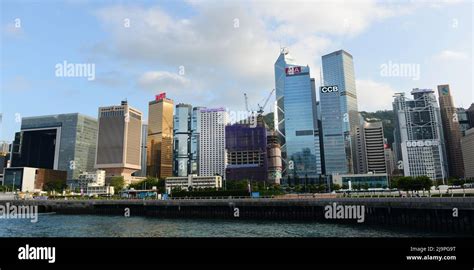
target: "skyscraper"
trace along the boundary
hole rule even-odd
[[[204,107],[194,107],[192,112],[191,131],[191,153],[190,157],[191,169],[191,174],[199,174],[199,152],[200,130],[200,119],[199,115],[201,109],[204,109]]]
[[[359,120],[353,61],[353,57],[347,52],[343,50],[339,50],[329,54],[322,56],[323,78],[323,86],[335,86],[338,88],[321,88],[320,97],[320,102],[322,117],[323,141],[325,157],[325,166],[326,174],[341,173],[353,173],[356,161],[355,144],[355,130],[359,124]]]
[[[469,124],[471,128],[474,127],[474,104],[473,102],[467,110],[466,110],[469,122]]]
[[[228,120],[227,111],[223,108],[216,108],[212,109],[200,109],[198,115],[198,130],[200,131],[199,140],[199,176],[213,176],[218,175],[225,177],[226,160],[225,149],[225,127]]]
[[[155,97],[155,100],[149,102],[148,125],[147,150],[147,175],[150,176],[164,179],[164,178],[172,176],[173,162],[173,110],[174,105],[172,100],[167,98],[165,94],[161,93]]]
[[[373,173],[387,173],[386,163],[385,158],[384,143],[382,121],[372,121],[370,122],[364,122],[363,124],[356,128],[356,151],[357,155],[356,158],[356,173],[360,174]]]
[[[396,167],[393,154],[393,150],[386,144],[385,143],[384,150],[385,158],[387,173],[389,176],[393,175],[396,168]]]
[[[142,124],[141,147],[141,159],[140,164],[141,162],[141,167],[140,171],[137,171],[132,174],[134,176],[145,177],[147,176],[146,172],[147,160],[147,141],[148,125],[146,124]]]
[[[17,133],[13,144],[12,163],[12,167],[32,167],[67,171],[67,179],[77,179],[81,171],[89,171],[93,170],[95,161],[98,125],[97,120],[93,118],[77,113],[27,117],[22,118],[21,131]]]
[[[226,180],[247,180],[265,182],[268,180],[267,155],[267,141],[266,130],[264,126],[251,127],[247,125],[239,124],[225,126],[227,164],[226,165]]]
[[[457,118],[459,125],[459,129],[461,133],[461,137],[464,136],[466,131],[471,128],[469,121],[468,115],[467,111],[463,108],[456,108]]]
[[[317,119],[316,98],[314,81],[311,80],[309,67],[296,64],[295,60],[291,57],[287,49],[283,48],[274,66],[275,71],[276,107],[276,117],[275,129],[279,136],[281,145],[282,157],[284,164],[284,176],[288,179],[307,179],[312,182],[318,179],[322,172],[319,138],[319,131]]]
[[[123,176],[127,184],[131,183],[132,178],[131,174],[136,171],[141,169],[141,151],[142,113],[128,105],[128,101],[122,101],[120,105],[104,107],[99,107],[99,125],[97,151],[95,168],[106,170],[106,177]]]
[[[457,114],[457,110],[454,104],[451,94],[449,85],[438,85],[438,91],[440,110],[446,149],[448,167],[449,169],[449,176],[452,176],[460,178],[464,177],[464,167],[460,141],[461,137],[461,133]]]
[[[400,150],[400,157],[402,158],[403,170],[405,176],[421,176],[425,175],[429,177],[433,180],[442,179],[444,180],[447,176],[447,168],[444,139],[441,122],[440,112],[433,89],[421,89],[415,88],[411,93],[413,96],[413,101],[406,98],[404,93],[396,93],[393,104],[395,116],[395,124],[396,134],[394,143]]]
[[[192,106],[188,104],[181,104],[176,105],[176,112],[174,118],[174,138],[173,165],[173,176],[187,176],[192,173],[191,166],[191,151],[192,119]]]
[[[465,136],[461,138],[461,143],[463,158],[465,170],[465,178],[468,179],[474,179],[474,128],[470,128],[472,129],[467,130]]]

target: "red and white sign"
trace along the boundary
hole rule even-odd
[[[293,67],[289,67],[285,68],[285,71],[287,75],[293,75],[297,74],[301,72],[301,67],[299,66],[295,66]]]
[[[166,94],[167,93],[163,92],[157,95],[155,95],[155,100],[158,101],[163,99],[166,98]]]

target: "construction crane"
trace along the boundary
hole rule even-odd
[[[263,105],[261,107],[260,104],[258,104],[259,110],[257,111],[259,115],[262,115],[264,111],[264,109],[268,103],[270,98],[275,91],[275,89],[272,89],[272,90],[266,99]]]
[[[246,93],[244,93],[245,103],[245,105],[246,111],[250,111],[248,105],[248,98]]]

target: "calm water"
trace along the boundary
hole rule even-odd
[[[40,215],[37,223],[32,223],[28,220],[6,220],[0,219],[0,237],[419,237],[444,236],[439,234],[411,231],[388,230],[384,228],[375,228],[362,225],[348,225],[294,222],[252,221],[226,220],[174,219],[164,219],[144,217],[130,217],[87,215],[62,215],[50,214]]]

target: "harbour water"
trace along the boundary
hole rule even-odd
[[[134,217],[87,215],[39,214],[38,222],[34,223],[27,219],[0,219],[0,237],[428,237],[451,236],[446,234],[432,233],[421,231],[412,231],[374,227],[358,224],[351,225],[308,222],[269,221],[231,220],[187,219],[164,219],[148,217]]]

